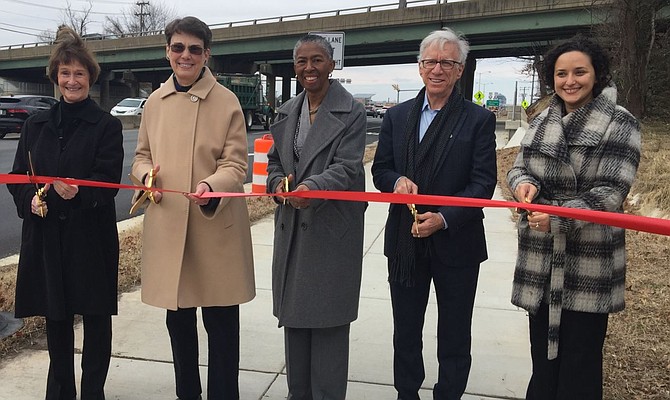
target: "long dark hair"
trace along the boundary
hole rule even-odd
[[[555,65],[558,59],[562,54],[573,51],[578,51],[583,53],[590,57],[595,73],[596,80],[593,89],[593,96],[596,97],[601,93],[604,88],[608,86],[611,80],[609,58],[605,50],[598,44],[582,36],[577,36],[567,41],[556,46],[547,52],[544,58],[544,75],[546,84],[553,90],[554,88],[554,79]]]

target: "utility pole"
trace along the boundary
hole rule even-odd
[[[517,106],[518,88],[518,81],[515,82],[514,99],[512,111],[512,121],[516,120],[515,119],[515,111]]]
[[[149,1],[139,1],[135,4],[140,7],[140,11],[141,12],[134,14],[140,18],[140,36],[144,35],[145,30],[145,26],[144,17],[151,15],[147,12],[144,12],[144,6],[149,6]]]

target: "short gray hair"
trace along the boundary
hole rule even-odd
[[[334,54],[334,50],[331,44],[323,36],[311,34],[307,34],[298,40],[294,47],[293,52],[293,61],[295,62],[298,50],[303,44],[308,43],[313,43],[317,45],[322,48],[324,52],[328,57],[329,60],[333,60]]]
[[[458,46],[460,58],[458,61],[464,65],[466,61],[470,48],[468,41],[463,34],[454,32],[452,29],[446,27],[441,30],[437,30],[432,32],[422,40],[418,57],[419,62],[423,57],[424,52],[430,47],[434,45],[439,45],[442,49],[446,43],[453,43]]]

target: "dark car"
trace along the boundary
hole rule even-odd
[[[367,116],[376,117],[374,118],[379,117],[379,113],[377,109],[374,105],[370,104],[369,104],[365,106]]]
[[[22,127],[27,118],[39,111],[49,109],[59,101],[55,98],[50,96],[30,95],[18,95],[14,96],[4,96],[0,97],[0,140],[8,133],[20,133]]]

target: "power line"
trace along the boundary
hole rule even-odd
[[[132,1],[123,1],[103,0],[90,0],[90,3],[97,4],[102,4],[121,5],[131,6],[133,3]],[[74,0],[80,2],[89,3],[89,0]]]
[[[0,22],[0,25],[5,25],[14,28],[26,29],[40,32],[44,31],[41,29],[33,28],[29,27],[16,25],[7,23]]]
[[[13,12],[8,11],[4,10],[0,10],[0,13],[4,13],[14,15],[44,20],[55,22],[59,22],[60,21],[52,18],[41,17],[35,15],[31,15]]]
[[[31,36],[35,37],[35,33],[32,33],[24,32],[12,29],[0,27],[0,31],[4,31],[14,33]]]
[[[22,0],[6,0],[4,1],[15,3],[36,7],[40,8],[56,10],[63,11],[64,7],[50,6],[41,4],[37,4],[30,2]],[[122,13],[111,13],[99,12],[89,11],[88,14],[111,15],[115,15],[120,16],[125,14]],[[81,13],[86,12],[81,10],[71,10],[77,13]]]

